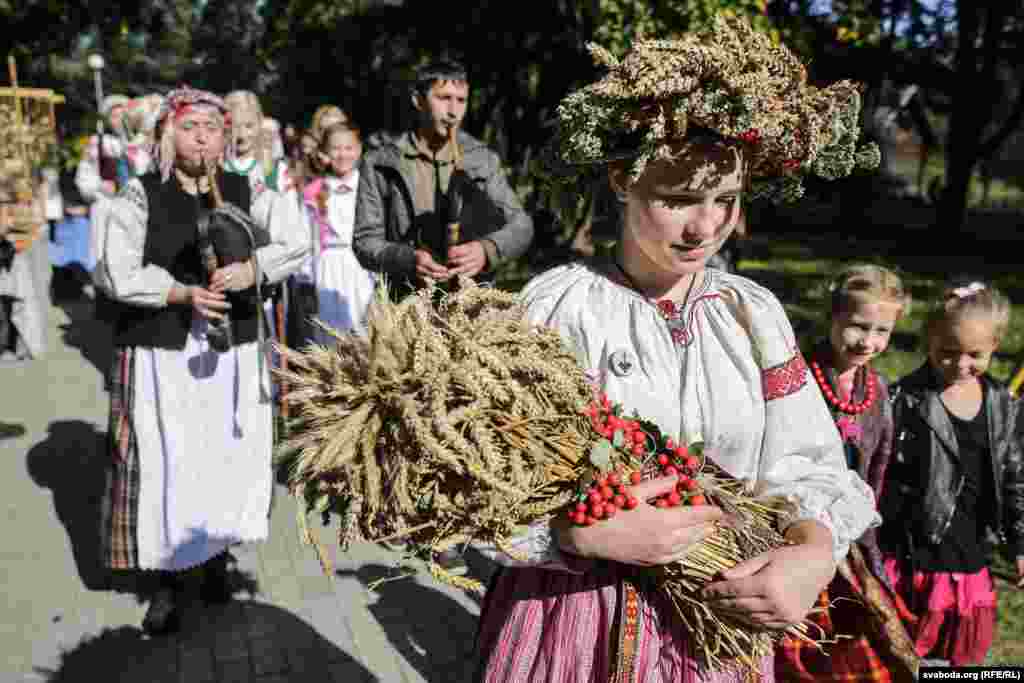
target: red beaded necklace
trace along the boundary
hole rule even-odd
[[[815,361],[811,361],[811,366],[814,376],[826,399],[833,407],[841,412],[854,415],[867,411],[874,403],[876,396],[876,386],[873,373],[866,367],[864,367],[866,388],[865,398],[859,404],[839,399],[833,390],[820,365]]]

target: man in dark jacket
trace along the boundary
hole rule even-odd
[[[523,255],[533,238],[533,225],[503,173],[499,157],[478,140],[459,130],[466,112],[469,90],[465,69],[455,62],[437,61],[419,70],[411,101],[416,111],[416,127],[387,141],[364,157],[355,211],[354,251],[365,268],[387,275],[399,294],[422,285],[426,277],[441,282],[460,275],[483,280],[492,279],[496,266]],[[459,181],[461,238],[457,245],[447,244],[446,223],[450,220],[449,191],[458,156],[450,141],[452,130],[457,131],[457,143],[462,153]]]

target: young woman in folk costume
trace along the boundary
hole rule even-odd
[[[682,443],[714,443],[716,461],[735,476],[750,479],[761,493],[786,495],[791,502],[781,531],[793,543],[739,564],[706,587],[705,596],[747,623],[772,630],[802,620],[854,540],[878,522],[869,487],[846,466],[842,443],[824,401],[798,349],[790,324],[776,296],[748,279],[704,267],[734,229],[748,200],[763,197],[790,199],[800,195],[803,175],[842,177],[857,164],[877,164],[877,150],[856,149],[859,98],[856,86],[843,81],[823,90],[807,86],[805,69],[792,55],[740,19],[719,17],[711,30],[676,40],[640,41],[620,62],[600,48],[591,48],[610,73],[562,101],[555,181],[564,178],[584,189],[606,172],[623,206],[621,238],[613,254],[551,270],[528,283],[522,296],[531,320],[560,329],[611,400],[653,421]],[[738,670],[709,671],[683,639],[687,629],[665,598],[639,590],[632,579],[641,568],[670,563],[711,532],[722,511],[710,506],[658,508],[645,503],[592,526],[570,526],[561,517],[512,540],[519,558],[491,552],[502,565],[487,594],[478,637],[481,659],[479,679],[488,682],[675,682],[743,680]],[[635,495],[641,502],[673,490],[678,480],[665,476],[636,485]],[[773,681],[773,657],[760,660],[762,680]]]
[[[886,381],[871,366],[870,361],[885,351],[897,321],[909,312],[910,298],[897,274],[877,265],[856,264],[843,268],[831,283],[830,337],[815,347],[810,358],[811,371],[828,404],[845,447],[848,466],[871,485],[877,501],[884,497],[884,481],[893,443],[893,420]],[[819,598],[817,611],[810,616],[814,634],[825,640],[836,640],[820,648],[793,638],[785,640],[776,651],[776,676],[785,681],[848,681],[897,682],[911,680],[917,672],[919,661],[903,621],[911,617],[886,575],[873,528],[851,544],[849,556],[838,564],[838,573]]]
[[[224,98],[229,109],[234,139],[232,153],[225,160],[224,167],[229,172],[247,176],[250,180],[254,195],[259,196],[264,189],[285,193],[296,189],[291,181],[286,160],[274,156],[270,143],[271,139],[264,133],[263,127],[265,119],[260,103],[256,95],[249,91],[234,91]]]
[[[298,203],[297,189],[293,182],[287,160],[274,157],[271,145],[272,138],[267,136],[264,127],[266,121],[258,97],[250,91],[233,91],[224,98],[230,115],[233,139],[223,165],[227,172],[247,177],[250,183],[252,198],[251,212],[258,221],[266,222],[266,214],[277,200],[276,194],[284,195]],[[271,299],[265,303],[265,311],[271,323],[269,336],[274,342],[282,341],[285,320],[288,314],[287,305],[288,298],[282,288],[276,286],[271,293]]]
[[[204,166],[218,166],[230,135],[225,102],[213,94],[184,87],[168,93],[159,120],[153,170],[127,184],[113,202],[101,285],[116,302],[110,426],[112,457],[104,506],[103,557],[111,569],[156,571],[161,581],[142,626],[151,633],[165,632],[178,627],[177,599],[185,571],[204,567],[203,595],[209,600],[227,600],[226,551],[233,544],[265,539],[268,532],[267,510],[270,501],[272,429],[267,366],[258,347],[259,293],[268,284],[278,282],[298,268],[304,256],[303,223],[296,203],[277,196],[254,223],[268,231],[268,242],[245,260],[221,267],[208,279],[197,241],[200,212],[213,206],[212,189]],[[249,181],[239,176],[217,172],[215,179],[223,199],[247,213],[252,197]],[[206,336],[211,322],[220,318],[229,312],[235,343],[222,353],[214,349]]]
[[[352,248],[352,240],[362,147],[360,130],[348,124],[335,124],[324,130],[319,154],[327,165],[326,174],[307,184],[304,194],[308,213],[315,228],[315,239],[309,275],[315,284],[318,298],[318,318],[340,332],[353,331],[365,332],[365,316],[374,292],[375,281],[373,275],[361,266]],[[329,335],[321,329],[315,334],[322,343],[328,343]]]
[[[103,99],[100,113],[108,127],[102,136],[91,136],[86,150],[76,170],[76,184],[82,196],[91,203],[103,197],[112,197],[130,178],[130,169],[124,155],[124,121],[123,116],[130,101],[127,96],[114,94]]]
[[[128,160],[133,177],[142,175],[149,171],[152,164],[152,152],[154,144],[155,129],[158,117],[163,105],[163,96],[159,94],[150,94],[131,101],[128,105],[124,115],[125,155]]]
[[[997,596],[989,569],[994,540],[999,542],[1016,570],[1016,586],[1024,586],[1024,453],[1020,403],[987,370],[1009,326],[1011,307],[1007,298],[988,283],[962,280],[946,287],[929,312],[925,327],[927,362],[892,386],[896,439],[880,508],[884,518],[879,538],[886,556],[885,570],[916,619],[911,628],[917,654],[922,657],[922,664],[964,666],[984,663],[992,643],[996,627]]]

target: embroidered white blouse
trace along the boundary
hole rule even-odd
[[[690,444],[698,440],[719,447],[714,459],[734,476],[754,481],[757,493],[786,495],[792,504],[784,528],[797,520],[814,519],[831,529],[835,559],[844,557],[852,541],[880,522],[869,486],[846,466],[842,444],[820,391],[810,378],[782,305],[770,291],[745,278],[708,268],[684,310],[670,302],[654,302],[609,278],[614,264],[598,262],[557,267],[533,279],[522,292],[530,320],[556,328],[577,350],[581,363],[592,372],[610,400],[657,423],[665,433]],[[537,524],[512,544],[534,566],[564,567],[546,524]],[[512,566],[522,564],[492,549],[480,548],[498,562]]]

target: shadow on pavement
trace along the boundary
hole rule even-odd
[[[60,420],[49,423],[47,438],[32,447],[25,458],[28,473],[36,484],[51,491],[55,510],[68,535],[76,567],[84,586],[91,590],[108,590],[136,594],[141,601],[147,600],[156,587],[153,575],[108,570],[102,561],[100,528],[108,459],[106,433],[98,430],[91,424],[77,420]],[[229,568],[229,583],[234,593],[243,592],[253,596],[258,590],[256,582],[248,573]]]
[[[107,376],[112,358],[112,331],[108,324],[97,319],[95,303],[87,296],[54,302],[66,313],[70,322],[59,325],[64,344],[79,351],[84,359],[96,368],[103,377]]]
[[[461,683],[469,680],[475,665],[475,641],[478,619],[462,605],[443,593],[418,583],[412,577],[386,582],[374,589],[379,599],[367,608],[383,629],[392,645],[428,683]],[[354,571],[341,570],[335,573],[340,577],[356,577],[365,587],[380,579],[394,576],[394,568],[379,564],[367,564]]]
[[[295,683],[342,681],[354,683],[375,683],[378,679],[348,654],[319,634],[313,627],[289,612],[265,603],[241,601],[218,607],[205,608],[196,605],[186,610],[180,634],[150,639],[137,628],[127,626],[106,630],[84,639],[73,649],[63,654],[57,670],[36,669],[36,673],[51,683],[77,683],[100,680],[110,683],[156,683],[185,681],[206,682],[237,681]]]
[[[78,420],[58,420],[50,423],[47,437],[29,450],[26,459],[28,473],[36,484],[51,491],[55,510],[69,537],[76,566],[83,584],[91,590],[111,589],[111,578],[100,559],[100,519],[107,461],[106,434],[98,430],[91,424]]]

